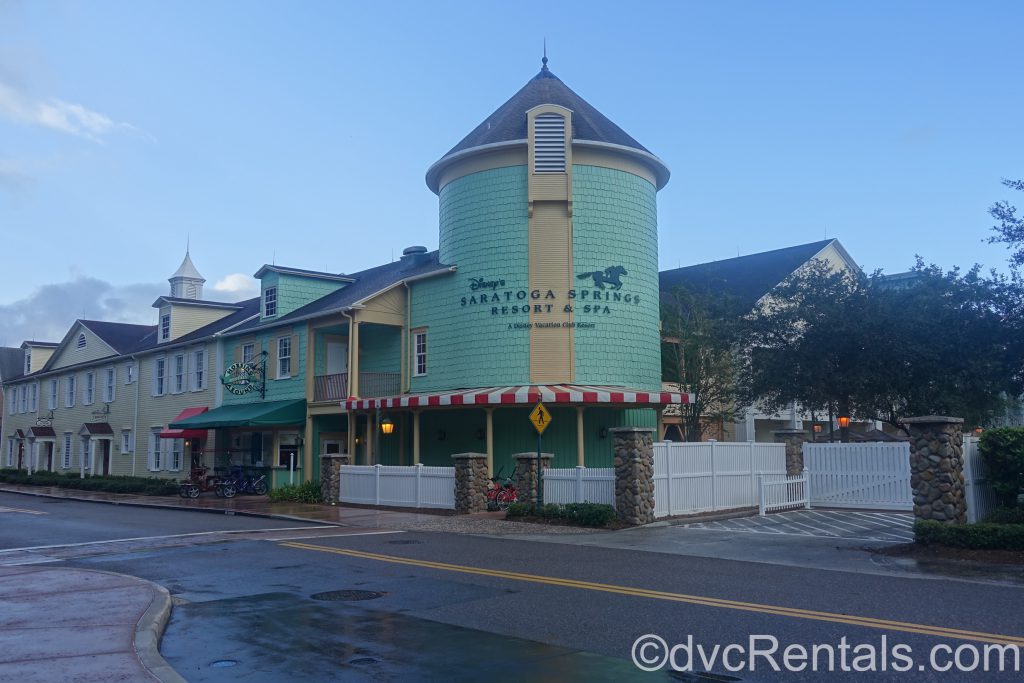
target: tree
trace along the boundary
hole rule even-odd
[[[1013,250],[1009,259],[1012,266],[1017,267],[1024,265],[1024,217],[1016,216],[1016,207],[1005,201],[998,201],[989,210],[989,214],[1000,223],[991,228],[997,234],[989,238],[989,243],[1005,243],[1008,249]],[[1024,191],[1024,180],[1013,180],[1003,179],[1003,184],[1007,187],[1020,191]]]
[[[1019,394],[1023,381],[1020,326],[1020,288],[1003,275],[982,275],[978,266],[964,273],[956,269],[946,272],[918,261],[910,281],[898,286],[878,273],[870,277],[832,271],[827,263],[812,263],[774,290],[774,300],[751,315],[747,334],[751,342],[746,369],[752,399],[773,411],[796,400],[807,409],[830,407],[859,419],[880,420],[902,428],[902,419],[911,415],[942,414],[964,417],[968,424],[986,424],[1002,411],[1006,397]]]
[[[680,390],[691,394],[693,401],[680,406],[684,436],[687,441],[701,441],[718,422],[733,422],[742,411],[736,400],[741,393],[738,388],[739,335],[741,311],[737,302],[729,296],[679,286],[662,297],[662,380],[678,385]]]

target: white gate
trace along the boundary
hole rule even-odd
[[[658,442],[654,444],[654,479],[655,517],[661,517],[758,506],[758,474],[767,482],[785,478],[785,448],[784,444],[744,442],[735,443],[710,441],[695,443]]]
[[[904,442],[872,442],[868,443],[803,443],[804,467],[808,469],[811,505],[824,507],[899,510],[913,510],[913,499],[910,481],[909,443]]]
[[[970,436],[965,436],[963,446],[965,488],[967,508],[967,523],[976,523],[982,521],[990,514],[997,504],[995,492],[990,482],[988,469],[978,450],[978,439]]]
[[[579,466],[572,468],[551,468],[543,470],[544,503],[580,503],[585,502],[615,505],[615,477],[614,468],[589,468]]]
[[[455,509],[455,478],[454,467],[432,467],[419,464],[414,466],[350,465],[341,465],[341,487],[340,498],[342,502],[405,507],[422,507]]]

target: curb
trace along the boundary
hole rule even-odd
[[[149,607],[136,625],[135,636],[133,642],[135,651],[141,663],[155,678],[163,683],[187,683],[185,679],[169,665],[159,652],[159,644],[170,617],[172,603],[169,591],[163,586],[135,577],[131,577],[150,584],[156,593]]]
[[[149,503],[137,501],[100,500],[73,496],[57,495],[34,491],[28,491],[12,489],[0,486],[0,492],[48,498],[62,500],[72,500],[80,502],[172,510],[232,516],[241,516],[318,524],[328,526],[349,527],[354,525],[337,522],[318,520],[291,515],[238,510],[197,507],[191,507],[161,503]]]

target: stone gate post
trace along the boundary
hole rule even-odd
[[[341,479],[341,466],[350,464],[350,454],[321,454],[320,459],[320,471],[321,501],[325,504],[336,504],[340,501]]]
[[[487,453],[471,453],[452,454],[455,470],[455,511],[459,513],[468,513],[483,512],[487,510],[486,488],[489,481],[487,465]]]
[[[804,467],[804,460],[802,446],[808,440],[809,434],[805,430],[793,429],[774,430],[773,434],[775,442],[785,444],[786,464],[786,470],[787,476],[798,476],[802,474]]]
[[[925,416],[904,419],[904,424],[908,427],[910,435],[910,464],[915,518],[949,523],[966,524],[966,499],[963,450],[963,419],[943,416]]]
[[[610,428],[613,436],[616,510],[619,518],[632,525],[640,525],[654,522],[654,514],[653,428],[629,427]]]
[[[534,505],[537,499],[537,488],[539,480],[537,466],[537,453],[519,453],[512,455],[516,463],[516,474],[514,484],[518,492],[519,501]],[[549,469],[554,454],[546,453],[541,453],[541,469]]]

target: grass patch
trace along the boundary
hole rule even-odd
[[[176,495],[178,491],[178,482],[174,480],[141,477],[119,476],[88,476],[84,479],[77,473],[36,472],[29,476],[25,470],[11,469],[0,469],[0,482],[22,485],[55,487],[78,490],[147,495]]]
[[[317,503],[321,503],[321,486],[319,481],[309,481],[296,485],[289,484],[276,487],[269,492],[269,499],[273,502],[284,502]]]

